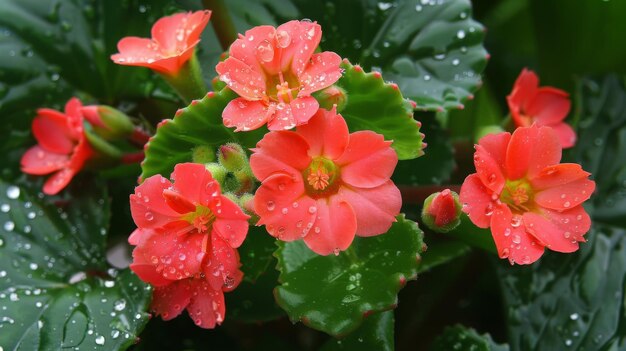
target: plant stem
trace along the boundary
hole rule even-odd
[[[346,256],[350,261],[351,263],[355,264],[359,262],[359,259],[354,250],[352,246],[350,246],[344,251],[346,255]]]
[[[202,2],[204,7],[212,11],[212,16],[211,23],[224,51],[227,51],[230,46],[237,38],[237,32],[231,17],[223,0],[203,0]]]
[[[180,70],[177,75],[161,75],[177,92],[182,99],[188,104],[194,99],[202,98],[208,90],[203,80],[200,66],[197,59],[195,51],[190,60],[185,63]]]
[[[142,162],[145,157],[143,150],[138,152],[123,154],[120,161],[124,164],[129,164],[138,163]]]

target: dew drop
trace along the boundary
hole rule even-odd
[[[264,40],[257,46],[256,51],[256,55],[258,59],[264,62],[270,62],[273,60],[274,56],[274,49],[271,44],[268,40]]]
[[[14,222],[10,221],[8,221],[4,223],[4,227],[3,227],[5,231],[10,232],[15,228],[15,226]]]
[[[311,208],[310,206],[308,210],[309,212],[309,213],[313,214],[317,212],[317,208],[315,206],[311,206]]]
[[[271,200],[267,202],[267,207],[268,211],[273,211],[275,208],[275,203]]]
[[[145,215],[146,220],[151,221],[155,218],[154,217],[152,213],[150,212],[146,212]]]
[[[16,186],[9,186],[7,189],[6,193],[9,198],[12,199],[16,199],[19,197],[20,193],[20,189]]]
[[[105,344],[105,340],[104,336],[98,336],[95,340],[96,344],[100,345],[104,345]]]
[[[465,31],[461,30],[459,30],[456,35],[458,39],[464,39],[466,35]]]

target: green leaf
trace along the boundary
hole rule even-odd
[[[149,1],[145,0],[116,1],[44,0],[5,0],[0,2],[0,113],[5,131],[0,139],[0,153],[6,158],[6,152],[31,142],[30,125],[38,107],[61,109],[70,96],[78,95],[89,103],[93,98],[105,103],[112,104],[128,99],[142,99],[157,95],[161,98],[172,98],[172,94],[164,93],[161,88],[164,83],[147,69],[115,65],[110,59],[110,55],[117,52],[116,45],[118,40],[127,35],[147,36],[153,22],[164,13],[166,0]],[[17,169],[17,162],[11,157],[6,163]]]
[[[498,266],[498,272],[508,309],[510,343],[512,350],[525,350],[539,347],[547,349],[610,350],[623,348],[626,318],[623,308],[626,272],[626,230],[624,193],[625,167],[622,162],[615,162],[626,157],[626,105],[626,92],[623,82],[614,75],[600,80],[583,80],[579,86],[579,113],[574,120],[578,127],[578,140],[575,146],[565,153],[567,161],[580,163],[585,170],[591,172],[597,184],[596,192],[589,207],[593,222],[591,231],[585,236],[588,241],[580,244],[580,251],[567,255],[549,252],[537,263],[525,268]]]
[[[567,254],[547,253],[540,261],[530,266],[512,267],[502,263],[498,264],[498,270],[506,303],[508,307],[509,333],[509,343],[512,350],[527,350],[540,348],[548,350],[566,349],[579,350],[603,350],[616,349],[624,334],[620,325],[625,321],[623,308],[624,290],[624,282],[626,278],[626,230],[610,226],[594,225],[592,231],[586,235],[588,242],[581,244],[581,249],[577,253]]]
[[[534,27],[535,39],[537,44],[538,64],[541,69],[541,78],[544,83],[563,87],[572,82],[572,76],[579,74],[603,74],[607,72],[618,72],[622,74],[626,73],[626,68],[623,63],[626,59],[626,48],[622,44],[623,40],[620,34],[626,32],[626,24],[623,20],[622,14],[626,13],[626,2],[620,1],[586,1],[573,5],[569,0],[556,0],[547,2],[540,0],[530,0],[530,6]],[[575,38],[576,45],[570,45],[564,38]],[[579,20],[584,17],[584,21]]]
[[[574,148],[565,153],[566,159],[582,164],[583,169],[591,173],[597,184],[597,189],[594,198],[595,211],[593,215],[595,219],[618,224],[626,228],[626,164],[615,160],[626,160],[626,95],[626,91],[623,80],[615,76],[609,76],[603,79],[596,81],[587,79],[582,81],[579,86],[580,106],[580,114],[576,116],[578,140]]]
[[[422,124],[421,131],[425,134],[424,143],[428,145],[424,150],[424,155],[416,159],[399,162],[393,174],[393,179],[396,184],[403,185],[413,185],[442,184],[449,181],[450,177],[456,165],[454,158],[454,150],[447,132],[443,130],[433,116],[427,116],[421,120]]]
[[[332,339],[324,344],[320,351],[360,350],[394,351],[394,315],[393,311],[386,311],[372,315],[365,320],[359,329],[342,339]]]
[[[276,303],[273,292],[278,280],[278,271],[272,268],[263,273],[253,282],[244,279],[240,285],[233,291],[225,295],[229,319],[251,323],[266,322],[285,316],[285,313]],[[275,258],[271,261],[275,264]],[[245,268],[245,264],[241,268]]]
[[[470,0],[423,1],[419,0],[409,0],[390,2],[350,0],[320,3],[306,0],[296,0],[296,4],[303,16],[318,21],[323,29],[322,47],[326,50],[335,51],[368,69],[380,69],[385,79],[396,82],[405,96],[415,100],[419,108],[433,111],[459,108],[481,85],[481,74],[487,63],[487,54],[482,44],[484,37],[484,27],[473,19]]]
[[[273,267],[272,263],[275,259],[272,255],[276,248],[275,243],[276,239],[267,233],[264,227],[253,226],[251,225],[245,240],[238,250],[242,264],[241,268],[244,274],[244,280],[254,283],[258,277],[267,271],[270,266]]]
[[[368,314],[393,309],[397,302],[397,294],[407,281],[416,278],[419,257],[422,250],[422,232],[415,223],[400,215],[387,233],[369,238],[356,238],[349,249],[337,255],[321,256],[313,252],[301,241],[287,243],[279,242],[279,248],[274,255],[278,258],[279,280],[280,284],[275,291],[277,303],[286,311],[292,321],[301,321],[309,327],[334,335],[344,335],[356,329]]]
[[[65,210],[54,206],[29,193],[26,189],[0,181],[0,235],[0,307],[3,311],[0,323],[0,346],[10,350],[52,350],[67,348],[114,350],[123,349],[133,344],[138,333],[149,319],[145,311],[150,300],[150,289],[128,270],[121,272],[106,267],[104,254],[109,208],[106,195],[97,184],[77,182],[70,202]],[[96,189],[98,195],[90,195],[83,191],[84,187]]]
[[[410,102],[404,99],[397,86],[384,82],[379,73],[365,73],[362,68],[352,65],[345,60],[341,66],[345,73],[336,84],[344,89],[348,97],[347,103],[344,109],[339,112],[345,118],[351,131],[362,130],[370,130],[384,135],[386,140],[393,140],[392,146],[397,153],[400,160],[411,159],[418,157],[423,154],[422,147],[422,136],[419,131],[420,124],[413,119],[413,110]]]
[[[226,128],[222,121],[222,112],[226,105],[237,96],[232,90],[226,88],[216,93],[211,92],[201,99],[193,101],[190,105],[178,111],[173,119],[161,121],[154,137],[146,144],[145,159],[142,163],[142,180],[158,173],[168,178],[177,163],[191,162],[194,149],[198,147],[208,147],[215,151],[217,147],[228,142],[239,142],[245,148],[254,147],[267,129],[258,129],[250,132],[234,133],[233,129]]]
[[[442,334],[436,339],[429,350],[436,351],[461,350],[486,351],[508,351],[509,349],[508,345],[500,345],[495,343],[489,334],[479,334],[473,329],[459,325],[446,328]]]
[[[429,241],[426,250],[422,255],[422,259],[419,266],[419,273],[429,271],[438,266],[465,255],[471,250],[470,246],[458,240],[444,240],[441,239],[437,240]],[[436,232],[435,236],[439,236]]]

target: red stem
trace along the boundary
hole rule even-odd
[[[139,163],[143,161],[145,157],[143,151],[137,151],[139,152],[124,154],[121,158],[121,160],[123,164],[128,164]]]
[[[148,142],[151,137],[151,135],[149,134],[141,128],[136,126],[133,132],[129,138],[130,142],[135,145],[142,148]]]

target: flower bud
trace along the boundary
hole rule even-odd
[[[451,231],[459,225],[462,206],[459,200],[458,194],[447,189],[443,190],[444,191],[432,194],[425,200],[422,212],[422,221],[431,229],[436,232],[445,233]]]
[[[335,105],[337,106],[337,113],[340,113],[345,107],[347,103],[348,98],[347,94],[345,90],[335,85],[329,87],[313,95],[318,100],[320,107],[329,110]]]
[[[218,162],[225,168],[229,171],[234,172],[244,169],[248,169],[249,165],[247,156],[245,152],[241,146],[235,143],[228,143],[219,147],[217,154],[218,158]]]
[[[122,112],[109,106],[101,105],[91,105],[89,106],[82,107],[81,111],[84,117],[93,127],[93,131],[101,137],[107,140],[112,140],[121,139],[131,135],[134,129],[134,126],[129,117]]]
[[[212,177],[216,180],[222,185],[224,182],[228,173],[228,171],[221,165],[217,163],[207,163],[206,165],[205,163],[205,168],[211,173]]]

